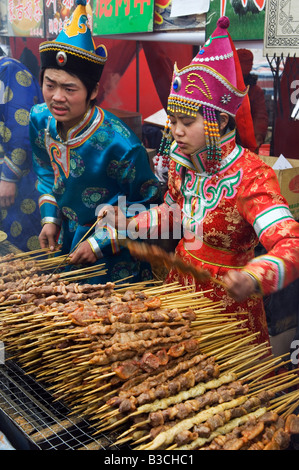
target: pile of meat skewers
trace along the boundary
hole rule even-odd
[[[292,434],[298,433],[298,418],[293,414],[299,403],[298,374],[291,370],[276,376],[276,368],[289,362],[272,356],[267,345],[255,344],[254,339],[235,315],[226,316],[220,303],[213,303],[201,293],[176,285],[133,285],[121,288],[112,283],[93,285],[67,281],[58,274],[50,276],[40,273],[33,262],[31,274],[26,273],[30,264],[24,263],[18,274],[19,283],[13,285],[14,280],[8,278],[0,286],[1,303],[0,307],[0,339],[4,342],[6,350],[29,373],[44,384],[58,400],[64,400],[72,411],[90,419],[99,432],[117,432],[117,445],[130,445],[137,449],[252,449],[287,448]]]

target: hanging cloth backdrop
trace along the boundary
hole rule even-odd
[[[289,57],[286,60],[284,70],[280,82],[279,98],[277,106],[274,133],[274,156],[278,156],[282,153],[286,158],[295,159],[299,159],[299,121],[295,121],[290,117],[295,104],[299,96],[298,75],[299,77],[299,58]]]
[[[191,45],[170,43],[162,43],[147,41],[140,43],[143,48],[153,81],[158,95],[164,109],[166,109],[168,96],[169,95],[174,63],[177,62],[180,67],[187,65],[192,60],[193,54],[193,49]],[[136,42],[131,40],[123,41],[103,38],[109,52],[109,59],[105,65],[100,84],[100,89],[98,97],[99,103],[103,102],[107,95],[117,88],[120,80],[126,71],[131,62],[135,58],[136,50]],[[140,73],[140,80],[145,79]]]
[[[174,65],[175,61],[180,69],[190,63],[195,53],[192,45],[162,42],[148,41],[143,41],[141,43],[158,96],[164,109],[166,110],[168,97],[169,95]],[[109,40],[107,41],[105,37],[109,52],[109,59],[105,65],[100,84],[101,84],[98,99],[99,103],[103,102],[107,95],[117,88],[120,80],[135,56],[136,50],[136,41],[127,41]],[[237,114],[236,119],[241,139],[242,145],[254,151],[256,146],[250,110],[249,98],[245,98],[244,102]],[[240,67],[238,69],[238,85],[241,89],[245,88]],[[140,80],[145,79],[140,73]]]

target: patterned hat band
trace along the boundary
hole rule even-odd
[[[194,101],[190,101],[184,98],[181,98],[176,96],[172,96],[170,95],[168,99],[168,101],[167,110],[169,114],[176,113],[181,113],[189,115],[193,117],[195,117],[200,107],[202,106],[201,103],[195,103]]]
[[[71,54],[81,59],[90,61],[98,64],[99,65],[104,65],[107,59],[107,53],[105,49],[103,49],[102,56],[96,54],[77,47],[57,42],[48,41],[41,44],[39,48],[41,54],[51,51],[55,52],[58,54],[61,52],[67,54]],[[56,61],[59,66],[59,54]]]
[[[56,42],[49,42],[51,41],[40,44],[41,69],[50,68],[55,68],[60,69],[74,73],[80,72],[92,78],[97,81],[100,79],[107,57],[106,49],[102,45],[103,49],[102,55],[98,55],[94,53],[72,46]]]

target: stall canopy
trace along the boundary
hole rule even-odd
[[[174,63],[180,68],[187,66],[203,44],[210,29],[214,29],[217,19],[222,14],[229,16],[232,26],[231,31],[233,39],[235,34],[239,34],[237,30],[241,28],[243,35],[244,25],[251,24],[247,29],[249,36],[242,38],[252,41],[262,39],[263,12],[256,8],[256,0],[252,0],[255,9],[249,9],[251,2],[236,0],[234,4],[239,2],[241,9],[237,9],[229,2],[224,3],[219,0],[188,0],[183,4],[181,0],[147,0],[119,2],[115,0],[106,1],[94,0],[89,10],[94,29],[95,42],[106,44],[109,57],[102,76],[99,103],[104,107],[113,107],[120,106],[123,110],[129,95],[133,108],[142,114],[143,118],[158,111],[161,107],[165,109],[169,92]],[[74,0],[62,1],[62,5],[55,1],[32,0],[34,8],[38,3],[45,14],[37,17],[40,22],[44,18],[44,34],[47,39],[56,36],[72,12]],[[119,17],[134,14],[148,14],[150,9],[152,16],[145,21],[146,28],[141,33],[138,29],[140,21],[134,24],[138,27],[118,20],[115,24],[125,24],[127,29],[119,34],[118,27],[110,28],[106,25],[113,15]],[[20,13],[18,0],[13,0],[9,3],[16,6],[8,11],[8,16],[13,14],[18,27],[14,27],[10,40],[13,56],[19,59],[24,48],[24,41],[19,35],[20,26],[19,21]],[[40,37],[42,27],[37,27],[23,33],[28,49],[32,50],[30,42],[37,36],[38,43],[45,39]],[[122,95],[124,103],[111,103],[122,83]],[[125,80],[128,70],[132,71],[132,63],[137,70],[134,77],[130,76],[130,80]],[[105,20],[106,26],[102,28],[100,20]],[[254,14],[254,23],[258,27],[252,28],[252,19]],[[36,56],[39,61],[37,48]],[[103,29],[105,34],[100,34]]]

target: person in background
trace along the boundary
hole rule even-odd
[[[235,116],[248,91],[244,84],[237,54],[228,32],[229,18],[223,17],[218,20],[216,29],[189,65],[179,70],[175,65],[168,103],[169,129],[165,129],[165,135],[170,132],[174,139],[168,154],[169,164],[168,188],[162,205],[137,215],[128,221],[128,236],[134,238],[140,234],[163,235],[167,227],[173,230],[178,226],[183,227],[183,235],[175,250],[176,256],[186,263],[209,272],[210,278],[202,282],[195,280],[191,274],[180,272],[173,267],[167,275],[166,283],[179,282],[182,286],[191,285],[215,302],[222,301],[223,313],[234,313],[254,336],[252,341],[269,344],[269,336],[263,302],[263,296],[281,289],[299,277],[299,224],[294,220],[287,203],[281,194],[275,171],[263,162],[256,153],[236,144]],[[116,206],[113,214],[108,213],[108,219],[117,226],[125,216]],[[266,254],[256,258],[254,249],[259,240],[267,250]],[[165,150],[169,150],[166,137]],[[250,108],[243,111],[250,114]],[[161,158],[168,158],[166,153]]]
[[[120,197],[125,204],[145,204],[159,202],[159,184],[150,168],[148,156],[144,147],[134,133],[116,116],[96,106],[96,102],[101,74],[107,58],[106,46],[101,45],[95,48],[87,18],[85,1],[81,1],[77,5],[72,17],[55,41],[48,41],[40,44],[42,90],[46,103],[33,107],[30,118],[30,135],[33,152],[33,163],[38,179],[39,201],[42,223],[42,228],[39,238],[41,247],[53,250],[56,244],[61,244],[61,254],[69,254],[69,265],[95,265],[105,263],[106,275],[95,275],[89,282],[113,282],[130,276],[130,281],[143,280],[151,277],[149,266],[132,258],[128,250],[118,244],[115,231],[110,225],[96,231],[91,229],[97,219],[97,208],[103,204],[116,204]]]
[[[245,85],[250,87],[248,93],[249,98],[254,129],[254,133],[256,138],[257,152],[261,145],[265,142],[268,126],[269,119],[266,104],[264,93],[261,87],[257,84],[258,76],[252,73],[251,73],[254,57],[252,52],[247,49],[238,49],[237,51],[243,75]]]
[[[40,73],[38,61],[36,57],[32,51],[26,46],[26,38],[23,38],[24,42],[25,42],[25,46],[19,59],[22,64],[24,64],[36,79],[39,80],[39,75]]]
[[[33,105],[43,102],[41,90],[38,82],[28,69],[17,60],[3,55],[0,59],[0,163],[1,167],[0,184],[1,230],[6,233],[9,241],[20,250],[30,251],[39,247],[38,237],[41,227],[38,204],[39,195],[36,189],[36,176],[32,168],[32,154],[29,136],[29,114]]]

